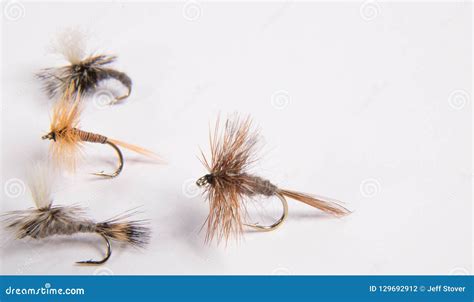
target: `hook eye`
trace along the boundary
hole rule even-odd
[[[213,180],[214,180],[214,176],[211,174],[207,174],[203,176],[196,181],[196,185],[199,187],[200,187],[204,186],[208,184],[212,184]]]
[[[202,176],[204,177],[200,177],[196,182],[196,185],[199,187],[201,187],[207,184],[207,181],[205,176]]]
[[[56,141],[56,138],[55,133],[51,132],[47,134],[42,136],[42,139],[45,140],[47,139]]]

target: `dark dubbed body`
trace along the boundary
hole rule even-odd
[[[37,73],[37,77],[43,81],[44,89],[50,98],[64,94],[66,90],[72,87],[72,93],[83,95],[93,92],[101,82],[110,79],[115,79],[123,84],[128,90],[127,94],[116,98],[117,100],[124,99],[130,95],[132,87],[132,80],[124,73],[105,66],[115,61],[117,57],[113,56],[100,55],[88,57],[78,63],[56,68],[46,68]]]

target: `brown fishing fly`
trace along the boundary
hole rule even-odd
[[[206,241],[208,242],[216,238],[219,243],[223,238],[226,242],[230,236],[234,235],[238,238],[242,234],[244,225],[262,231],[268,231],[273,230],[282,224],[286,218],[288,213],[287,197],[307,204],[332,215],[340,217],[351,212],[336,202],[327,200],[307,194],[280,188],[266,179],[248,173],[248,168],[256,162],[257,144],[259,140],[258,132],[252,129],[251,117],[243,119],[236,114],[226,120],[223,129],[220,129],[219,118],[217,121],[214,132],[209,135],[211,155],[209,161],[201,151],[202,157],[201,161],[209,172],[197,180],[196,185],[204,188],[205,195],[209,203],[210,211],[206,221],[207,229]],[[245,223],[247,212],[245,203],[250,199],[254,200],[257,196],[266,197],[278,197],[283,206],[283,213],[280,219],[271,225],[267,226]]]
[[[14,232],[16,238],[21,239],[25,238],[42,239],[56,235],[69,236],[80,233],[88,233],[100,235],[105,240],[106,246],[106,252],[104,258],[98,261],[92,260],[82,261],[76,262],[79,264],[88,264],[95,265],[105,263],[110,257],[112,252],[111,247],[111,241],[115,241],[137,247],[143,247],[149,242],[150,232],[149,224],[148,220],[130,220],[131,217],[138,213],[134,210],[128,211],[105,221],[100,222],[96,222],[88,218],[85,214],[85,209],[78,206],[54,206],[52,197],[53,175],[50,168],[45,165],[37,165],[30,176],[29,185],[33,200],[37,208],[7,212],[2,215],[3,221],[7,229]]]

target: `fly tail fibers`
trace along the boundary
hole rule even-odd
[[[317,198],[310,195],[304,193],[280,189],[278,192],[284,196],[304,203],[316,208],[326,213],[330,214],[334,216],[341,217],[351,213],[349,210],[337,203],[332,201],[326,200],[321,199],[323,198]]]

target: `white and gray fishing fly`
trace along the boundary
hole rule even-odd
[[[105,263],[111,257],[111,246],[110,241],[116,241],[125,243],[133,246],[142,247],[148,243],[150,236],[150,230],[147,220],[130,220],[129,218],[138,212],[134,210],[128,211],[108,220],[100,222],[96,222],[88,218],[85,214],[85,209],[78,206],[54,206],[51,192],[53,181],[53,174],[48,166],[40,164],[35,166],[29,181],[29,186],[36,208],[7,212],[2,215],[7,229],[15,233],[16,238],[21,239],[28,237],[35,239],[41,239],[56,235],[72,235],[80,233],[90,233],[99,235],[105,240],[107,248],[104,258],[98,261],[94,260],[80,261],[76,263],[83,264],[89,264],[96,265]]]

